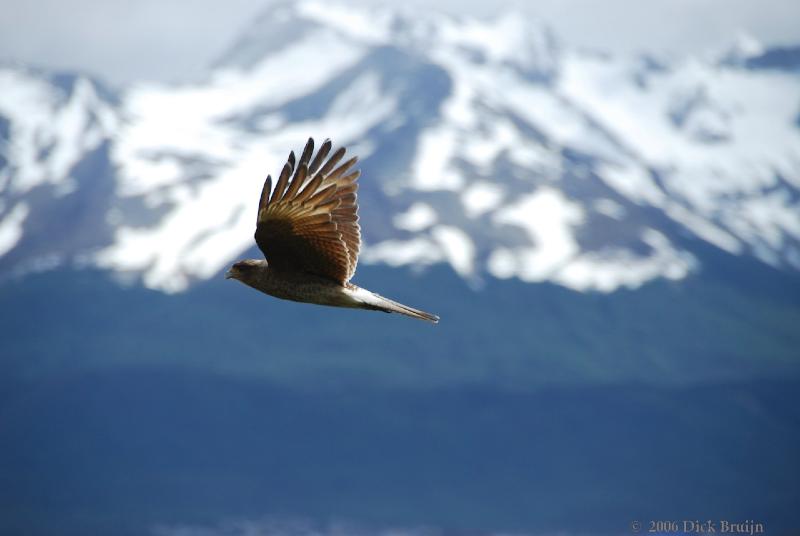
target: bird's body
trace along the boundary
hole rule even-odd
[[[235,263],[226,275],[262,292],[280,299],[338,307],[356,308],[396,313],[437,323],[437,316],[395,302],[348,282],[355,271],[360,247],[360,229],[358,222],[356,198],[358,171],[349,171],[357,159],[353,158],[334,169],[346,151],[341,147],[325,162],[332,145],[327,139],[312,162],[313,140],[309,140],[296,167],[293,151],[284,167],[275,188],[271,192],[271,177],[267,176],[261,196],[255,239],[267,260],[248,259]]]
[[[266,261],[255,261],[249,260],[247,268],[240,265],[238,270],[250,273],[239,278],[243,283],[269,295],[282,299],[299,302],[312,303],[335,306],[346,306],[347,299],[343,292],[344,286],[326,278],[312,274],[270,269]]]

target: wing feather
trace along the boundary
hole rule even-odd
[[[354,157],[339,165],[346,152],[345,148],[339,148],[328,158],[332,148],[331,140],[325,140],[314,156],[314,140],[310,137],[298,161],[292,151],[270,196],[272,180],[270,175],[266,180],[261,195],[255,239],[271,266],[278,270],[306,272],[329,278],[341,284],[347,282],[355,272],[361,242],[357,211],[357,180],[361,173],[357,170],[349,171],[358,160]]]
[[[332,147],[331,139],[326,139],[323,143],[313,161],[309,166],[309,175],[314,177],[314,175],[320,167],[322,163],[329,153]]]
[[[325,177],[325,184],[343,184],[348,182],[347,179],[348,175],[343,177],[344,173],[357,162],[357,157],[352,157],[329,174]]]
[[[310,181],[307,184],[300,193],[296,196],[295,201],[299,203],[303,203],[316,192],[321,184],[324,177],[317,175]]]
[[[323,166],[318,173],[326,177],[328,174],[338,162],[342,159],[346,152],[346,148],[342,147],[337,149],[327,162]]]
[[[314,142],[313,138],[309,138],[305,146],[299,162],[300,165],[304,164],[308,166],[314,147]]]
[[[277,200],[281,199],[286,188],[288,184],[290,176],[292,172],[292,166],[290,162],[287,162],[284,166],[282,170],[278,180],[274,191],[270,199],[269,204],[273,203]]]
[[[301,185],[305,180],[308,172],[307,164],[301,161],[293,178],[287,189],[283,195],[281,200],[287,199],[291,199],[295,197]]]
[[[307,203],[313,205],[321,203],[325,201],[333,195],[336,189],[334,184],[317,192],[309,199]]]
[[[272,187],[272,180],[271,175],[268,175],[262,188],[262,191],[260,196],[258,213],[257,215],[259,222],[261,217],[262,212],[266,207],[269,201],[269,198]]]

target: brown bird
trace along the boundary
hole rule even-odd
[[[356,269],[361,242],[357,211],[357,181],[361,171],[353,169],[358,157],[352,157],[337,167],[347,149],[339,148],[328,158],[332,145],[329,139],[324,142],[312,160],[314,141],[310,137],[297,164],[292,150],[271,195],[272,179],[268,176],[263,187],[259,203],[255,241],[267,260],[247,259],[235,263],[226,274],[226,278],[235,279],[266,294],[287,300],[339,307],[366,309],[400,314],[437,323],[438,316],[409,307],[359,287],[349,282]]]

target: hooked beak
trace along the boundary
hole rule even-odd
[[[235,279],[234,274],[232,269],[226,272],[225,277],[226,281],[228,279]]]

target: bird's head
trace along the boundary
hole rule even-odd
[[[235,262],[226,273],[224,278],[238,280],[248,285],[252,286],[259,276],[267,267],[267,263],[265,260],[248,259]]]

